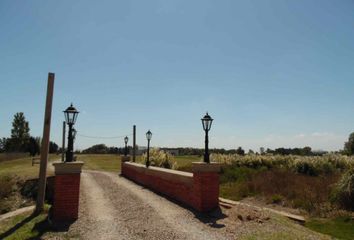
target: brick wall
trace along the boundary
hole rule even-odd
[[[80,184],[80,176],[83,163],[84,162],[77,161],[73,162],[54,162],[53,164],[55,172],[54,187],[54,196],[52,217],[54,221],[67,221],[76,220],[78,217],[79,204]]]
[[[73,174],[63,174],[55,176],[54,189],[55,189],[54,193],[53,216],[55,221],[70,220],[74,220],[78,218],[79,197],[80,187],[80,173]]]
[[[149,188],[153,190],[168,196],[195,209],[195,210],[203,212],[209,211],[217,207],[218,207],[219,187],[219,177],[218,172],[204,172],[196,171],[192,173],[178,171],[155,167],[151,167],[147,168],[143,165],[130,162],[122,162],[121,170],[123,176]]]

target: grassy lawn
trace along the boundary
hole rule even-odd
[[[334,237],[339,239],[350,240],[354,239],[354,220],[350,218],[352,217],[347,216],[349,217],[340,217],[333,219],[311,219],[307,222],[306,222],[305,226],[315,231],[330,235]]]
[[[7,160],[3,159],[4,160],[0,162],[0,177],[4,176],[15,175],[19,177],[21,177],[25,179],[33,178],[37,178],[39,173],[39,164],[35,164],[33,167],[31,157],[25,156],[27,157],[23,157],[16,159],[11,159]],[[49,161],[55,160],[60,158],[60,155],[50,155],[49,157]],[[48,175],[53,175],[53,171],[51,171],[49,167],[48,170]],[[1,156],[4,158],[4,155]],[[50,164],[49,162],[48,165]]]
[[[30,212],[24,213],[8,219],[1,221],[0,228],[0,239],[8,240],[27,239],[39,239],[45,232],[49,230],[49,225],[46,220],[47,216],[48,206],[46,206],[45,211],[41,214],[37,216],[32,216]]]
[[[16,159],[24,158],[28,157],[28,153],[0,153],[0,162],[5,161]]]
[[[244,240],[260,240],[258,239],[267,240],[302,240],[307,239],[328,240],[332,238],[327,235],[320,233],[316,232],[306,228],[301,225],[294,222],[284,217],[275,214],[271,214],[271,219],[268,226],[263,225],[255,226],[252,231],[246,234],[239,239]]]

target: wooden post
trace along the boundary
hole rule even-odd
[[[41,147],[39,179],[39,183],[37,199],[35,213],[39,213],[43,210],[44,206],[45,193],[46,183],[46,175],[48,156],[50,136],[51,117],[52,109],[53,95],[54,87],[54,83],[55,73],[49,73],[48,76],[47,92],[46,101],[44,121],[43,134]]]
[[[66,127],[66,123],[67,122],[63,121],[63,128],[62,143],[62,162],[66,161],[65,160],[65,139]]]
[[[136,158],[136,125],[133,125],[133,150],[132,148],[133,152],[133,162],[135,162]]]

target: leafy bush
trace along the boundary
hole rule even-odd
[[[278,204],[282,202],[283,201],[283,197],[282,196],[278,194],[275,194],[271,196],[271,202],[275,204]]]
[[[151,148],[149,154],[150,165],[153,166],[161,167],[170,169],[174,169],[176,168],[176,164],[174,161],[174,157],[169,153],[164,151],[157,148]],[[145,163],[147,159],[147,153],[145,153],[142,155],[142,159]]]
[[[342,208],[349,210],[354,211],[354,168],[351,168],[344,174],[338,183],[334,191],[334,195],[332,200],[333,200],[339,204]]]
[[[311,176],[317,176],[318,174],[318,168],[317,170],[313,163],[305,161],[299,161],[295,163],[295,170],[298,174],[299,173]]]

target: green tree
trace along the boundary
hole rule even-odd
[[[264,147],[260,147],[260,153],[261,155],[265,154],[265,148]]]
[[[303,148],[303,155],[308,156],[312,155],[312,151],[311,147],[307,146]]]
[[[354,132],[352,133],[351,133],[349,137],[348,142],[345,143],[344,148],[344,152],[349,155],[354,155]]]
[[[11,150],[14,151],[26,151],[27,147],[30,137],[29,131],[30,131],[29,127],[29,123],[27,122],[23,113],[24,112],[19,112],[14,115],[14,119],[12,123],[11,138]]]
[[[31,156],[34,156],[38,154],[39,156],[40,152],[40,138],[38,137],[39,138],[30,137],[28,145],[28,149],[27,149]]]
[[[104,154],[108,153],[108,147],[104,144],[98,144],[94,145],[84,150],[83,149],[83,153],[90,154]]]
[[[59,146],[54,142],[50,141],[49,148],[49,153],[57,153],[59,149]]]
[[[6,151],[7,139],[6,138],[2,138],[1,140],[0,138],[0,152],[5,152]]]
[[[241,155],[245,155],[245,151],[241,148],[243,147],[238,147],[236,150],[236,154]]]

